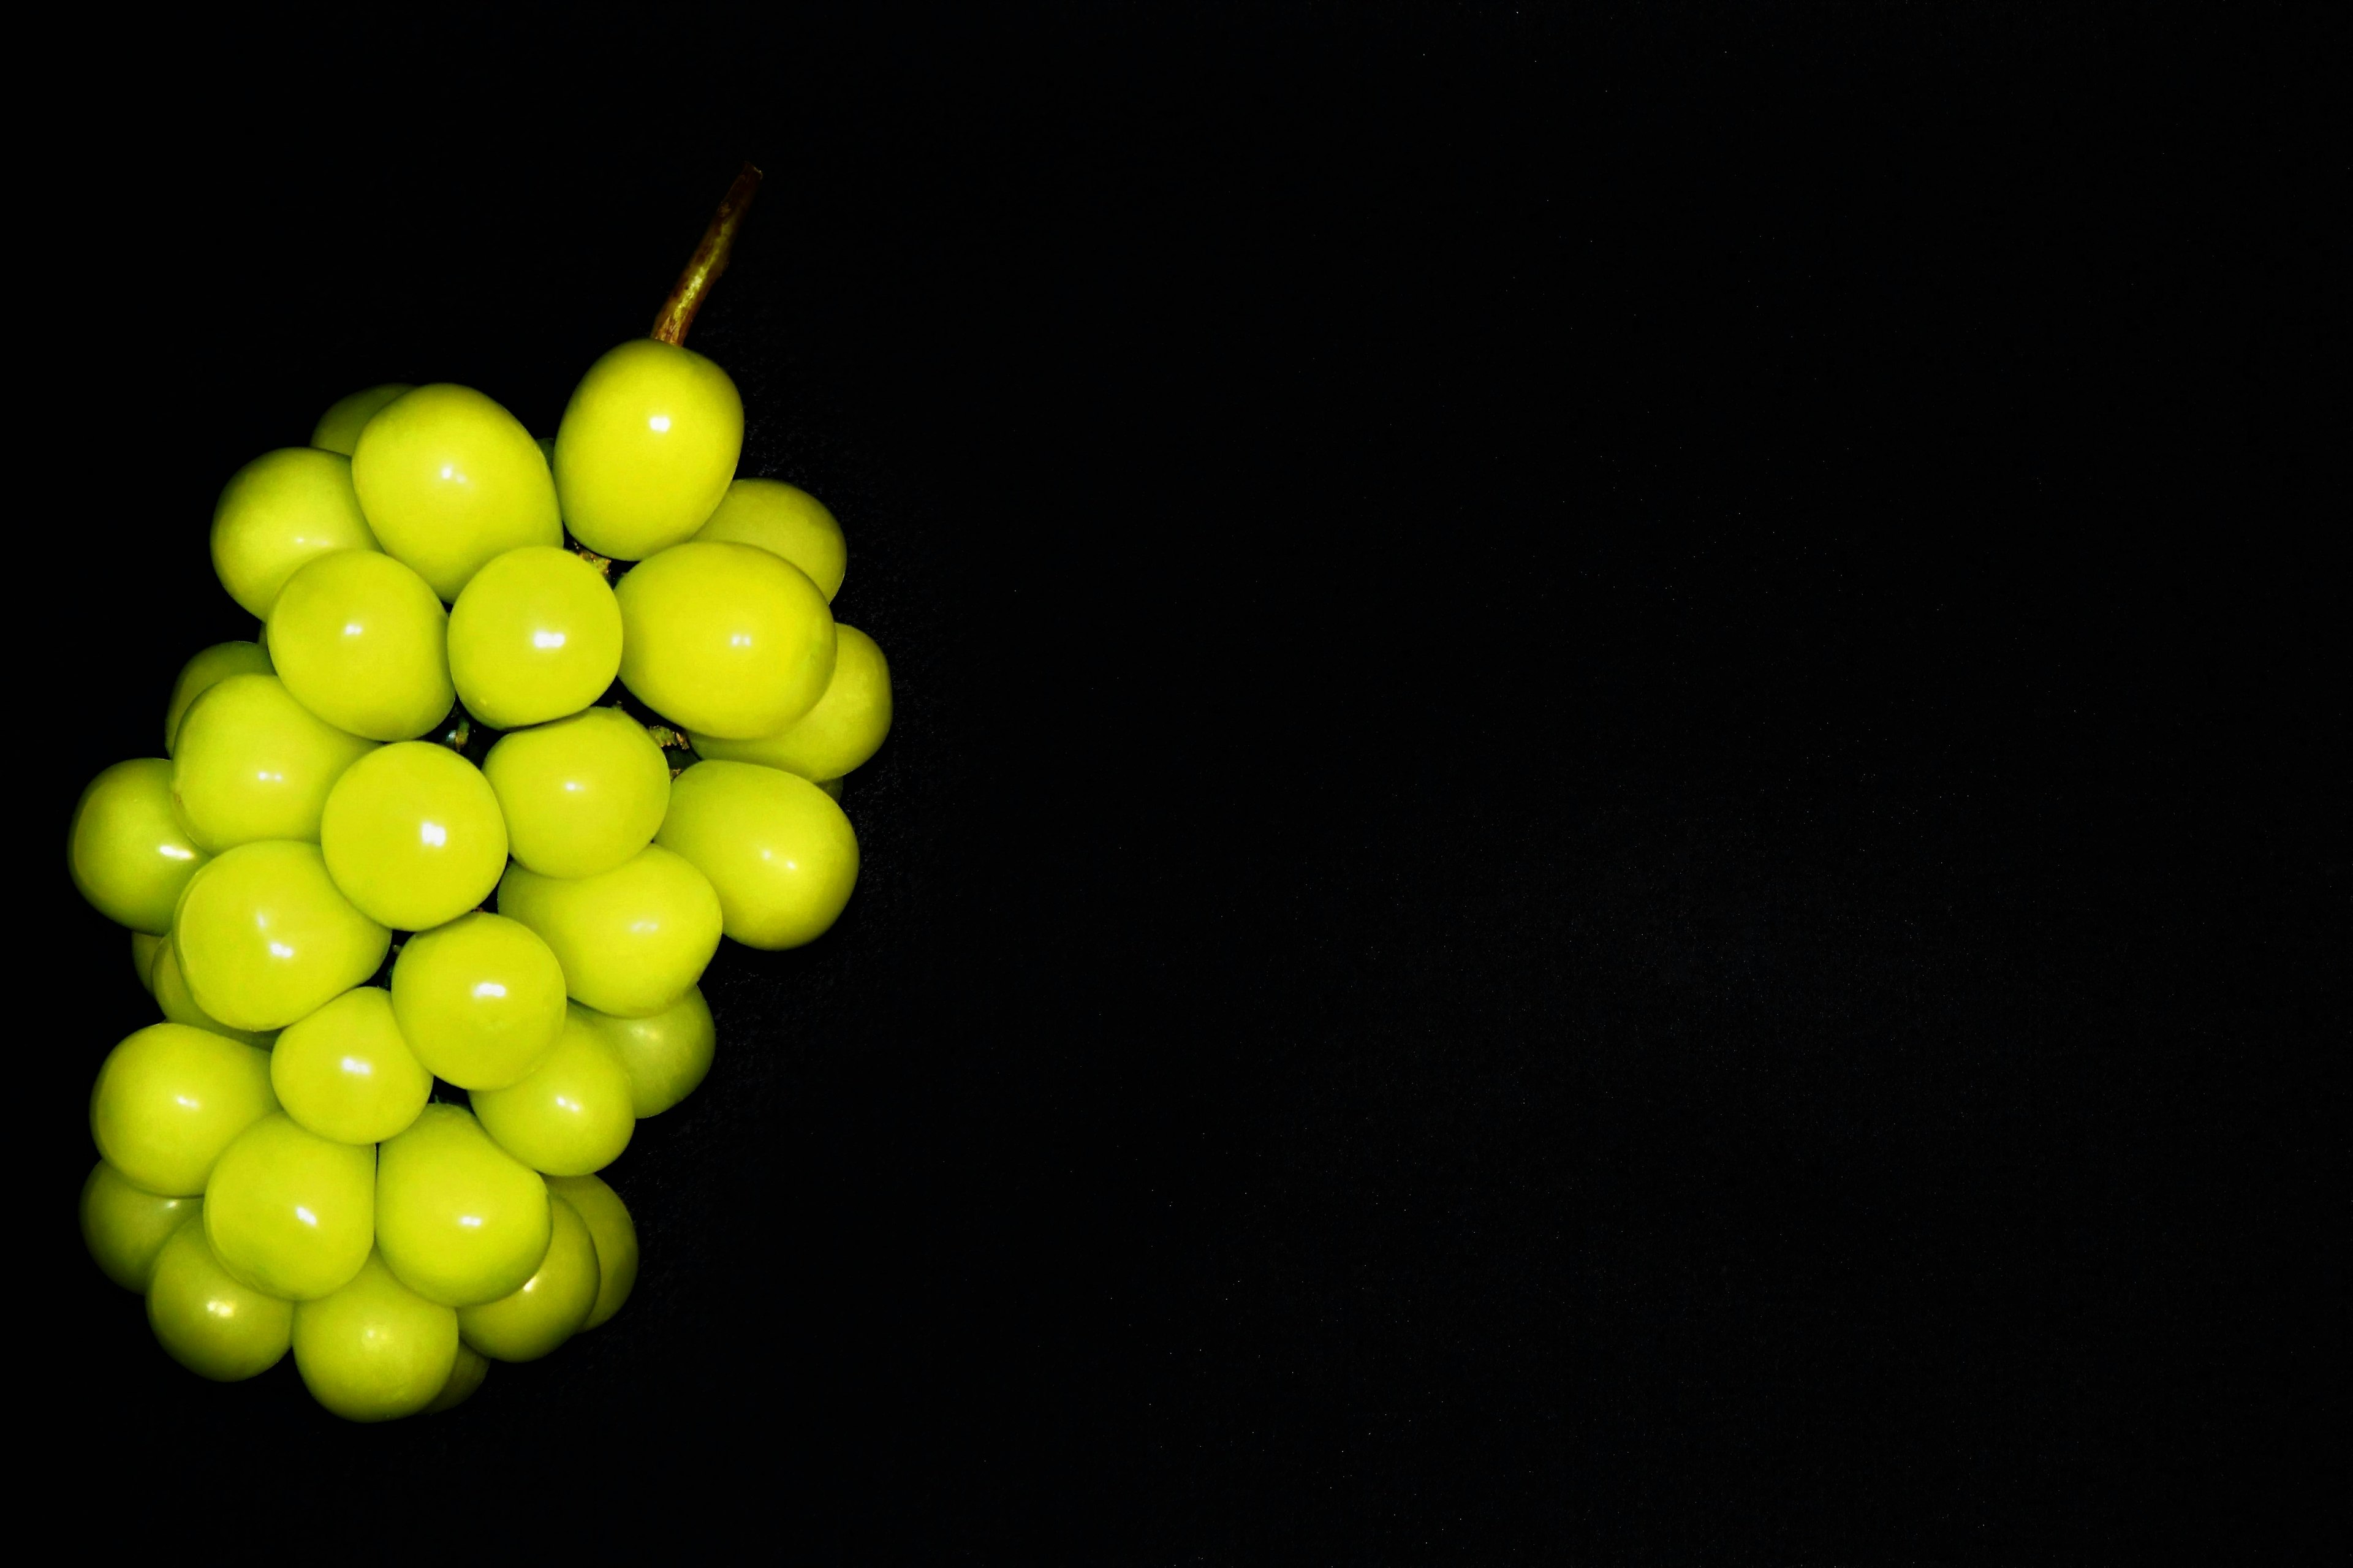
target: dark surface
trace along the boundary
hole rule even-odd
[[[360,1431],[312,1408],[290,1365],[235,1389],[180,1373],[78,1251],[85,1085],[108,1044],[151,1016],[122,948],[38,847],[31,965],[71,992],[29,1047],[24,1268],[54,1387],[38,1446],[235,1537],[314,1509],[337,1531],[503,1528],[522,1544],[625,1520],[691,1534],[749,1522],[786,1561],[1835,1563],[2111,1559],[2155,1540],[2271,1562],[2324,1476],[2298,1433],[2337,1341],[2295,1260],[2342,1247],[2342,1206],[2313,1202],[2342,1144],[2348,893],[2342,655],[2342,423],[2300,394],[2321,337],[2316,44],[2244,16],[2060,7],[1646,7],[1599,13],[1106,10],[1018,25],[713,25],[680,59],[632,27],[413,21],[414,33],[178,37],[149,64],[91,64],[79,135],[19,206],[20,235],[81,284],[21,304],[58,416],[18,439],[58,488],[26,513],[50,762],[29,831],[53,847],[81,781],[111,759],[149,752],[176,661],[248,626],[208,574],[204,528],[220,481],[347,390],[389,377],[474,383],[549,433],[581,368],[645,324],[742,155],[770,178],[692,342],[736,375],[751,416],[743,469],[805,484],[843,519],[852,562],[837,609],[892,656],[899,728],[847,795],[867,868],[841,925],[802,952],[723,952],[706,984],[723,1036],[714,1075],[608,1173],[639,1217],[647,1271],[621,1317],[447,1416]]]

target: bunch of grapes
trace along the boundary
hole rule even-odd
[[[831,616],[847,552],[831,513],[791,485],[736,477],[744,410],[730,376],[681,339],[725,258],[758,172],[745,169],[649,337],[612,349],[582,377],[553,440],[539,440],[494,400],[459,384],[378,385],[333,404],[305,447],[265,453],[229,479],[212,520],[211,557],[225,589],[263,624],[257,638],[204,648],[181,669],[164,716],[164,755],[110,766],[85,790],[69,827],[70,874],[92,906],[131,930],[134,966],[165,1017],[117,1043],[99,1068],[90,1115],[100,1158],[80,1199],[89,1251],[111,1279],[144,1296],[155,1338],[182,1365],[216,1381],[255,1377],[290,1352],[312,1396],[340,1416],[368,1422],[453,1406],[480,1384],[490,1360],[536,1360],[620,1309],[637,1275],[639,1245],[628,1208],[596,1173],[708,1073],[715,1027],[698,983],[723,936],[767,951],[810,942],[840,915],[860,869],[840,780],[880,747],[892,720],[889,670],[874,641]]]

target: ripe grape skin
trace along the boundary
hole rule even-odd
[[[543,1179],[498,1146],[465,1109],[429,1103],[409,1129],[379,1148],[376,1211],[377,1244],[385,1262],[405,1285],[427,1299],[452,1308],[480,1304],[508,1296],[532,1277],[545,1256],[552,1230],[551,1201]]]
[[[750,947],[776,950],[803,945],[833,925],[852,892],[860,863],[856,836],[840,806],[813,784],[790,773],[745,763],[706,760],[689,768],[673,783],[671,805],[656,844],[681,855],[704,874],[719,895],[727,936]]]
[[[214,1256],[201,1222],[175,1228],[158,1254],[147,1297],[148,1318],[154,1335],[166,1352],[189,1370],[215,1382],[242,1381],[267,1371],[284,1356],[290,1343],[294,1304],[241,1284]]]
[[[728,740],[689,732],[690,744],[702,758],[753,763],[788,772],[815,782],[836,780],[871,759],[888,735],[893,714],[888,665],[878,645],[862,631],[837,622],[837,656],[833,674],[822,698],[804,717],[776,736],[758,740]]]
[[[622,624],[618,605],[604,576],[583,558],[561,549],[535,546],[507,552],[478,571],[448,614],[448,664],[458,694],[470,712],[497,729],[511,730],[576,714],[603,695],[617,675],[622,649]]]
[[[78,889],[98,911],[120,924],[156,936],[167,931],[180,891],[207,858],[181,823],[172,799],[172,763],[164,759],[144,758],[118,763],[102,771],[81,794],[69,828],[69,869]]]
[[[168,946],[168,933],[157,935],[133,930],[130,932],[134,970],[143,988],[153,996],[154,990],[153,971],[156,955]]]
[[[346,992],[282,1031],[270,1056],[272,1089],[289,1116],[313,1133],[344,1143],[372,1144],[397,1135],[414,1121],[431,1094],[432,1078],[411,1049],[399,1028],[387,991],[364,984]]]
[[[249,1125],[276,1110],[267,1052],[189,1026],[167,1022],[145,1026],[118,1043],[101,1063],[92,1091],[90,1114],[93,1141],[101,1155],[135,1186],[161,1196],[200,1195],[221,1152]]]
[[[446,383],[418,386],[376,414],[361,434],[352,462],[352,477],[361,505],[384,551],[416,570],[444,602],[453,601],[481,564],[512,548],[563,542],[554,485],[547,465],[529,433],[505,408],[476,390]]]
[[[638,562],[691,537],[718,506],[733,478],[742,445],[744,417],[741,398],[728,374],[706,357],[677,345],[640,338],[619,345],[598,359],[583,376],[569,401],[556,437],[553,468],[565,521],[579,542],[600,554]]]
[[[673,547],[638,564],[615,589],[625,624],[620,679],[639,699],[686,730],[728,739],[755,739],[778,733],[815,706],[831,676],[835,658],[834,622],[821,594],[807,575],[780,557],[753,546],[725,542],[690,542]]]
[[[451,1372],[442,1389],[425,1408],[424,1415],[442,1413],[463,1404],[480,1389],[486,1378],[488,1363],[481,1353],[464,1344],[461,1339]]]
[[[400,396],[415,389],[413,384],[389,383],[365,388],[338,400],[322,414],[313,429],[310,444],[314,447],[349,457],[354,452],[360,434],[372,416]]]
[[[149,973],[152,992],[165,1020],[203,1029],[264,1050],[270,1050],[277,1037],[274,1031],[239,1030],[219,1021],[197,1005],[180,969],[177,956],[167,935],[151,963]]]
[[[419,1296],[395,1275],[379,1253],[371,1253],[353,1279],[331,1296],[296,1304],[290,1337],[298,1369],[307,1389],[324,1408],[346,1420],[366,1423],[402,1418],[430,1407],[450,1379],[459,1351],[456,1311]]]
[[[487,755],[482,769],[497,795],[509,831],[511,854],[527,868],[545,876],[577,879],[612,870],[650,844],[668,807],[670,782],[668,762],[642,726],[619,709],[597,708],[566,720],[503,736]]]
[[[300,567],[320,555],[344,550],[375,551],[378,545],[353,486],[351,459],[306,447],[266,452],[231,477],[216,502],[211,530],[211,558],[217,576],[233,599],[258,619],[267,619],[282,585]]]
[[[182,721],[190,704],[218,682],[235,674],[275,674],[267,648],[253,641],[230,641],[206,647],[190,658],[177,676],[165,712],[165,755],[173,754]]]
[[[821,502],[798,487],[767,479],[736,479],[713,512],[693,536],[696,541],[739,542],[767,550],[799,568],[813,581],[828,604],[836,597],[846,574],[847,545],[839,522]]]
[[[630,1079],[633,1113],[639,1119],[654,1116],[676,1105],[701,1085],[712,1063],[715,1047],[715,1026],[705,997],[695,985],[670,1008],[638,1018],[614,1017],[573,1003],[573,1016],[598,1033],[616,1049]]]
[[[184,895],[174,925],[174,953],[195,1000],[206,1012],[238,1029],[277,1029],[293,1022],[374,974],[388,948],[390,932],[350,903],[332,881],[322,852],[312,844],[269,841],[238,846],[203,867]]]
[[[448,714],[456,696],[447,660],[447,613],[426,581],[397,560],[378,552],[343,552],[311,562],[287,581],[268,620],[270,656],[288,691],[313,714],[340,730],[375,741],[401,741],[425,733]]]
[[[716,951],[723,926],[722,905],[710,882],[687,859],[654,844],[620,867],[595,877],[573,879],[544,879],[519,866],[512,867],[500,884],[499,910],[530,927],[551,947],[563,969],[568,994],[596,1010],[617,1016],[642,1016],[666,1009],[697,982]]]
[[[387,745],[355,763],[336,784],[322,814],[321,842],[327,868],[343,895],[372,920],[396,930],[424,931],[478,908],[495,886],[508,857],[507,834],[495,793],[479,770],[456,752],[436,743],[412,741]]]
[[[324,801],[344,770],[376,745],[319,720],[293,698],[276,676],[251,674],[227,677],[205,692],[186,712],[172,764],[173,801],[197,847],[214,855],[238,845],[264,839],[317,840]]]
[[[542,1359],[580,1331],[596,1305],[600,1281],[596,1250],[585,1221],[570,1203],[552,1194],[552,1232],[549,1251],[533,1278],[513,1294],[496,1301],[459,1310],[461,1340],[479,1353],[512,1363]]]
[[[234,1277],[268,1294],[297,1301],[316,1300],[339,1289],[355,1275],[374,1245],[374,1148],[332,1141],[308,1131],[280,1111],[256,1121],[224,1151],[207,1183],[202,1219],[216,1258]]]
[[[203,1200],[194,1196],[160,1196],[139,1188],[103,1158],[94,1165],[82,1191],[79,1205],[81,1231],[90,1256],[111,1282],[140,1295],[147,1290],[162,1247],[175,1229],[199,1213]]]
[[[473,1109],[484,1130],[514,1157],[546,1174],[586,1175],[606,1167],[626,1149],[635,1127],[630,1076],[617,1051],[603,1035],[575,1016],[569,1016],[555,1045],[526,1078],[504,1089],[474,1092]]]
[[[583,1331],[600,1326],[620,1310],[631,1294],[639,1268],[640,1247],[632,1218],[621,1198],[600,1176],[590,1175],[575,1177],[550,1177],[547,1182],[550,1192],[573,1205],[588,1227],[597,1253],[599,1286],[596,1305],[583,1326]]]
[[[501,915],[476,912],[417,936],[406,943],[393,968],[391,994],[394,1015],[422,1064],[445,1080],[472,1091],[501,1088],[522,1079],[543,1060],[562,1032],[565,1004],[564,975],[555,955],[530,928]]]

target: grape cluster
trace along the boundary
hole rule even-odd
[[[636,1123],[691,1094],[712,1065],[715,1028],[698,983],[723,935],[768,951],[812,942],[841,914],[860,869],[840,779],[874,754],[892,721],[890,671],[876,643],[830,614],[847,563],[841,531],[823,504],[789,484],[736,477],[744,410],[726,373],[675,342],[647,338],[605,354],[579,383],[551,443],[480,392],[454,384],[375,386],[334,404],[305,447],[265,453],[229,479],[212,519],[211,556],[224,588],[263,625],[255,639],[204,648],[182,668],[164,712],[164,755],[114,764],[84,791],[69,828],[70,874],[92,906],[131,930],[134,965],[164,1016],[118,1043],[99,1068],[90,1119],[100,1158],[80,1200],[89,1251],[110,1279],[145,1296],[153,1333],[171,1356],[208,1379],[250,1378],[290,1352],[311,1394],[337,1415],[367,1422],[449,1407],[479,1387],[490,1360],[532,1361],[613,1315],[632,1289],[639,1243],[623,1202],[596,1174],[628,1144]]]

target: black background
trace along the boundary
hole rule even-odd
[[[642,1524],[684,1549],[747,1523],[785,1560],[1186,1563],[2099,1561],[2190,1539],[2272,1561],[2324,1476],[2302,1426],[2337,1331],[2291,1260],[2342,1249],[2313,1200],[2341,1142],[2348,888],[2342,616],[2343,425],[2306,380],[2327,381],[2319,40],[2260,9],[1642,5],[1094,7],[978,21],[898,12],[379,17],[64,35],[45,53],[77,108],[23,153],[18,351],[34,384],[16,531],[44,784],[32,807],[34,1063],[17,1262],[39,1333],[42,1447],[184,1532],[533,1545]],[[147,753],[178,661],[248,626],[208,574],[205,526],[221,480],[348,390],[390,377],[476,384],[549,434],[581,369],[646,324],[739,159],[769,177],[693,343],[735,374],[750,412],[743,469],[806,485],[844,521],[852,564],[836,609],[891,654],[899,727],[847,795],[867,864],[840,926],[798,953],[723,952],[705,984],[723,1030],[713,1077],[607,1173],[639,1217],[646,1274],[621,1317],[441,1418],[355,1430],[311,1407],[290,1367],[227,1389],[183,1374],[78,1253],[85,1084],[109,1044],[152,1016],[116,933],[75,900],[52,847],[80,783],[111,759]]]

